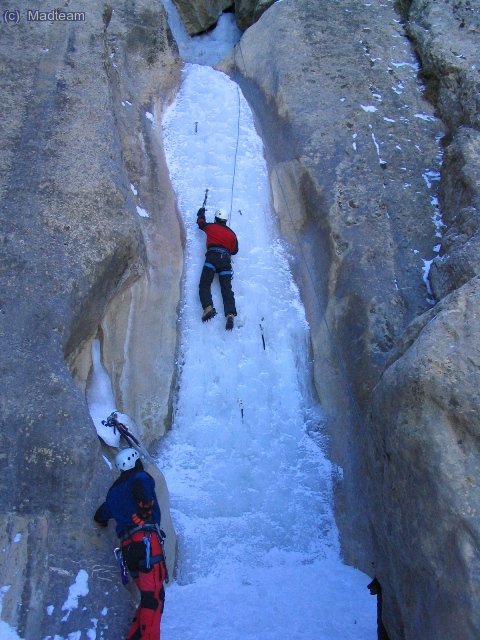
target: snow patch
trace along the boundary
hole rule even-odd
[[[61,611],[67,611],[67,613],[61,621],[66,621],[69,615],[72,610],[78,608],[79,598],[87,595],[89,591],[88,586],[88,575],[86,571],[82,569],[80,569],[73,584],[69,587],[69,591],[67,599],[62,606]]]
[[[412,70],[417,71],[421,68],[420,67],[418,63],[400,62],[391,62],[390,64],[394,67],[398,68],[405,67],[410,67]]]
[[[438,171],[430,169],[421,174],[426,184],[429,189],[432,187],[432,183],[433,181],[438,182],[440,181],[440,172]]]
[[[149,218],[150,216],[147,210],[137,205],[136,208],[136,210],[139,216],[146,218]]]
[[[437,118],[435,116],[427,114],[421,113],[417,113],[413,115],[415,116],[414,117],[425,121],[432,122],[438,121],[437,120]]]
[[[1,640],[23,640],[17,633],[16,629],[12,627],[2,620],[0,618],[0,636]],[[3,599],[4,595],[9,591],[11,585],[6,585],[0,588],[0,615],[1,615]]]
[[[87,636],[88,640],[96,640],[97,634],[98,619],[92,617],[91,621],[93,626],[91,629],[87,630]]]
[[[434,305],[435,301],[432,296],[433,294],[430,283],[429,278],[429,273],[433,260],[428,260],[422,259],[423,264],[422,273],[422,277],[430,297],[425,298],[429,304]]]

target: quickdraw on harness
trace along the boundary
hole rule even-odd
[[[230,250],[219,247],[209,247],[206,253],[211,252],[218,253],[221,255],[228,255],[230,258]],[[230,270],[224,270],[219,272],[218,275],[223,276],[229,275],[233,277],[234,272],[231,268]],[[204,266],[216,272],[216,267],[211,263],[205,260]]]
[[[129,580],[127,569],[125,562],[123,558],[121,548],[117,546],[114,550],[114,554],[120,568],[121,580],[123,585],[128,584]]]
[[[133,528],[120,537],[121,547],[115,549],[114,553],[121,567],[122,574],[122,583],[125,584],[128,582],[128,575],[125,583],[124,579],[124,572],[126,572],[126,565],[123,557],[122,550],[124,543],[133,538],[136,533],[143,533],[142,541],[145,546],[145,561],[140,561],[139,566],[148,570],[155,564],[161,562],[165,562],[165,582],[169,583],[168,567],[167,569],[164,547],[164,542],[166,535],[164,531],[160,528],[158,524],[143,524]],[[161,553],[156,555],[151,555],[151,538],[152,534],[156,534],[161,549]],[[133,577],[137,577],[131,571]]]

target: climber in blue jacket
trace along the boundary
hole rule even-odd
[[[122,473],[108,490],[105,502],[101,504],[94,515],[94,520],[100,525],[106,527],[112,517],[116,522],[116,531],[121,543],[121,550],[123,559],[140,592],[141,600],[133,621],[127,633],[126,640],[139,640],[146,638],[153,640],[160,640],[160,624],[163,611],[165,595],[163,584],[167,576],[160,525],[161,513],[155,491],[155,480],[145,471],[138,452],[132,448],[120,450],[115,459],[116,468]]]

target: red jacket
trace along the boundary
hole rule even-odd
[[[227,249],[231,255],[235,255],[238,251],[238,241],[235,233],[228,226],[218,223],[207,223],[205,219],[204,215],[198,214],[197,221],[199,228],[205,232],[207,236],[206,240],[207,250],[214,247],[219,247]]]

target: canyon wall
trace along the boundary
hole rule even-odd
[[[104,637],[121,636],[135,606],[121,585],[111,551],[116,542],[112,524],[107,532],[98,530],[91,517],[116,475],[105,462],[113,454],[100,446],[85,400],[85,388],[91,368],[90,343],[96,335],[101,338],[105,363],[111,374],[120,410],[130,414],[144,427],[145,444],[153,445],[168,424],[176,342],[176,320],[182,270],[182,237],[160,150],[154,149],[152,128],[165,100],[178,82],[180,63],[162,8],[152,1],[116,2],[114,11],[106,2],[76,1],[77,21],[28,19],[29,3],[17,2],[18,18],[1,25],[0,57],[2,68],[3,131],[0,158],[2,249],[0,333],[2,349],[2,414],[1,547],[2,618],[16,627],[21,638],[66,637],[84,628]],[[156,477],[168,525],[168,497],[160,475]],[[40,0],[35,8],[48,14],[52,6]],[[75,584],[82,596],[75,602],[68,593]],[[164,292],[158,300],[157,281],[161,280]]]
[[[478,86],[479,4],[475,2],[336,2],[334,12],[329,2],[284,1],[274,4],[244,35],[233,56],[223,66],[237,79],[255,111],[258,127],[264,139],[270,169],[273,199],[282,233],[288,239],[311,328],[316,388],[327,415],[332,460],[338,464],[337,515],[346,560],[378,579],[383,589],[383,619],[391,639],[477,638],[480,631],[478,591],[479,523],[478,388],[480,356],[476,340],[478,285]]]

